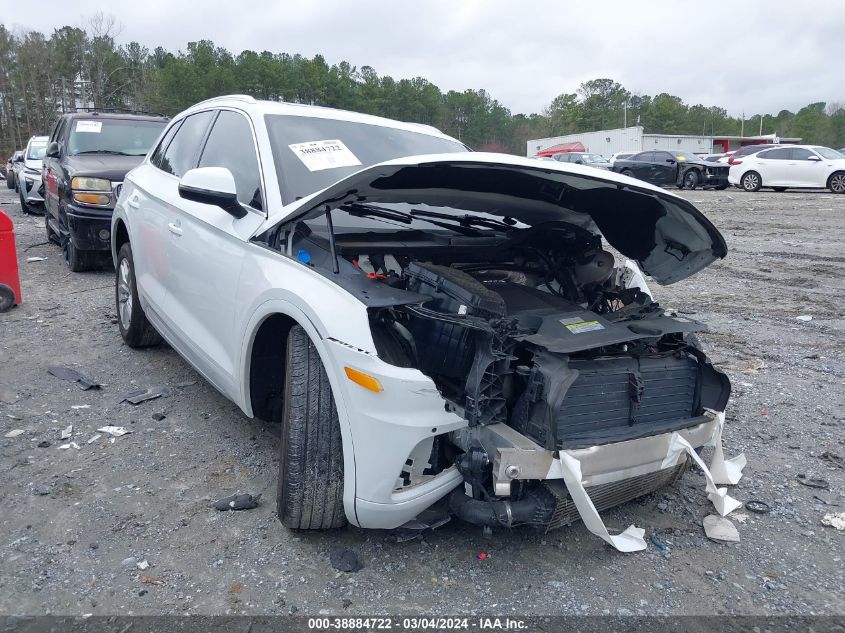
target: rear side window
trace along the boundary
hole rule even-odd
[[[153,165],[171,174],[172,172],[169,167],[164,167],[164,153],[173,137],[181,126],[181,122],[177,122],[168,130],[151,156],[150,161]]]
[[[263,210],[260,171],[254,142],[250,125],[245,116],[233,111],[221,110],[207,139],[199,164],[200,167],[223,167],[229,169],[235,179],[238,201],[257,210]]]
[[[214,111],[207,111],[186,117],[169,144],[164,151],[159,167],[164,171],[179,177],[196,166],[200,150],[200,145],[210,122],[214,115]]]
[[[777,149],[774,149],[762,152],[757,157],[768,160],[790,160],[792,157],[792,150],[789,148],[781,148]]]

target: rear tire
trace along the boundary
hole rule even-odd
[[[6,173],[6,185],[9,190],[14,189],[14,174],[11,170]]]
[[[120,247],[116,269],[115,294],[115,303],[120,333],[125,343],[132,348],[139,348],[156,345],[162,342],[162,338],[146,318],[138,297],[131,246],[128,241]]]
[[[14,292],[10,286],[0,283],[0,314],[9,310],[15,305],[15,296]]]
[[[326,529],[343,527],[347,522],[343,505],[344,473],[342,442],[338,415],[329,380],[316,348],[300,325],[291,327],[288,337],[279,473],[277,493],[277,509],[279,518],[286,527],[294,529]]]
[[[46,236],[48,243],[53,243],[59,245],[61,244],[59,237],[52,229],[50,225],[50,214],[45,210],[45,226]]]
[[[628,169],[623,169],[620,173],[625,176],[633,178],[635,177],[632,171]]]
[[[760,176],[757,172],[749,171],[742,176],[740,183],[743,189],[748,192],[758,192],[762,186],[762,181]]]
[[[837,172],[832,174],[828,182],[828,187],[832,193],[841,194],[845,194],[845,172]]]

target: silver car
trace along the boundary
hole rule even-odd
[[[17,163],[16,178],[18,186],[19,198],[23,213],[34,213],[36,207],[42,207],[44,202],[42,187],[42,162],[47,150],[48,136],[35,136],[30,138],[22,157],[22,161]]]

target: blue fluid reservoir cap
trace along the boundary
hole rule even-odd
[[[299,250],[297,254],[297,259],[302,263],[308,265],[311,261],[311,256],[309,252],[304,250]]]

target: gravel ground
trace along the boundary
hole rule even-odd
[[[727,236],[729,257],[683,283],[655,290],[662,304],[711,325],[702,338],[712,357],[728,371],[735,386],[724,440],[728,457],[744,451],[748,459],[744,478],[731,494],[741,500],[758,499],[772,505],[768,515],[741,510],[732,515],[742,542],[729,545],[712,542],[703,535],[701,520],[711,512],[701,473],[689,471],[676,486],[603,513],[611,530],[636,524],[671,550],[667,558],[650,542],[646,552],[624,555],[613,550],[578,524],[546,535],[524,530],[483,535],[480,529],[454,521],[416,541],[398,543],[393,534],[349,528],[320,534],[290,532],[274,519],[278,440],[270,427],[247,419],[167,347],[134,352],[122,344],[115,321],[113,271],[69,274],[55,245],[45,245],[43,219],[23,216],[11,192],[2,189],[0,204],[15,220],[25,303],[0,318],[0,614],[149,614],[488,613],[511,614],[845,614],[844,532],[820,524],[825,513],[845,511],[845,472],[840,458],[845,458],[845,197],[819,192],[685,192]],[[264,503],[251,511],[223,513],[208,509],[207,502],[235,492],[262,493]],[[67,365],[104,384],[101,390],[84,391],[47,373],[49,365]],[[355,574],[333,570],[328,555],[338,545],[355,551],[364,567]],[[133,406],[120,400],[130,390],[161,385],[172,387],[172,395]],[[98,426],[121,425],[133,431],[112,441],[105,435],[89,443]],[[795,479],[801,473],[830,482],[829,492],[800,485]],[[62,449],[61,431],[71,424],[78,448]]]

